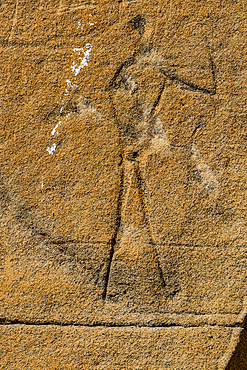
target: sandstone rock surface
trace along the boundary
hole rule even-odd
[[[68,0],[42,1],[10,0],[0,5],[1,93],[0,159],[0,328],[2,357],[0,367],[4,369],[48,368],[78,369],[247,369],[246,346],[247,287],[246,204],[247,185],[246,75],[247,65],[246,24],[247,6],[245,0],[190,0],[146,1]]]

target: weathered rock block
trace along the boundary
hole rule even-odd
[[[244,369],[246,365],[245,346],[247,252],[246,215],[247,174],[246,137],[246,5],[244,1],[133,1],[81,0],[37,1],[11,0],[0,6],[1,29],[0,34],[1,62],[0,189],[0,313],[3,357],[0,363],[3,369],[45,368],[132,369]]]

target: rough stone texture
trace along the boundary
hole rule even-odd
[[[1,341],[0,346],[2,362],[1,369],[132,369],[187,369],[213,369],[221,369],[221,363],[228,354],[228,347],[235,332],[241,333],[241,329],[207,327],[207,328],[186,328],[181,327],[171,328],[138,328],[134,327],[124,328],[107,328],[97,327],[93,328],[83,327],[31,326],[19,325],[1,327]]]
[[[0,75],[1,110],[0,143],[0,316],[5,355],[1,368],[93,368],[214,369],[247,369],[245,353],[246,333],[240,329],[245,326],[247,309],[246,276],[247,271],[246,234],[247,135],[246,126],[246,20],[247,8],[245,0],[220,0],[118,1],[96,0],[89,2],[76,0],[44,1],[9,0],[0,5],[0,46],[1,52]],[[37,348],[45,354],[27,354],[24,339],[28,348]],[[53,339],[59,355],[50,354]],[[74,342],[78,343],[73,354],[70,349]],[[121,328],[101,328],[102,324]],[[82,354],[88,340],[89,351]]]

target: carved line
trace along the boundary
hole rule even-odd
[[[244,326],[246,325],[247,315],[247,297],[246,295],[243,299],[242,309],[238,316],[238,321],[239,323],[244,325]]]
[[[81,319],[74,319],[64,322],[50,319],[49,321],[37,320],[30,322],[30,320],[16,320],[5,317],[0,317],[0,325],[16,324],[39,325],[57,325],[66,326],[70,325],[77,326],[90,326],[127,327],[134,326],[160,328],[179,326],[187,328],[192,327],[220,327],[236,329],[240,331],[244,328],[238,322],[238,315],[234,314],[201,314],[179,313],[168,313],[162,314],[154,312],[152,314],[130,313],[115,315],[112,317],[108,314],[112,311],[104,311],[107,307],[102,306],[103,311],[100,320],[96,321],[96,319],[90,317],[90,313]],[[235,335],[231,342],[236,343],[234,340],[237,334],[235,330]],[[225,359],[229,352],[228,349],[224,356]],[[222,358],[218,360],[219,364],[223,359]],[[111,305],[108,309],[111,310]]]
[[[218,370],[225,370],[236,348],[239,343],[240,339],[240,336],[241,332],[245,329],[241,328],[233,328],[233,330],[229,346],[225,354],[219,359],[218,364]]]
[[[176,81],[183,85],[185,85],[191,89],[191,90],[195,92],[199,92],[211,95],[215,95],[216,93],[216,89],[212,90],[204,88],[201,87],[196,84],[186,81],[185,80],[180,78],[176,76],[170,75],[170,74],[166,72],[161,69],[161,71],[165,76],[168,79],[172,81]]]
[[[110,245],[112,244],[112,240],[113,238],[109,241],[94,241],[76,240],[72,239],[66,240],[52,240],[46,233],[40,232],[36,232],[36,234],[40,236],[44,240],[45,240],[51,244],[56,245],[60,245],[68,243],[78,244],[93,245],[103,244],[106,245]],[[203,249],[208,248],[223,248],[227,246],[227,244],[217,245],[219,244],[207,245],[197,245],[199,244],[194,245],[190,243],[189,244],[183,243],[185,244],[167,241],[162,243],[157,243],[157,245],[169,247],[173,247],[180,248],[178,247],[199,248]],[[240,248],[244,248],[244,246],[235,245],[235,247]],[[246,309],[246,313],[247,315],[247,311]]]
[[[214,84],[214,89],[216,92],[217,88],[216,75],[216,67],[213,59],[211,53],[210,47],[208,45],[207,49],[208,48],[209,61],[210,61],[211,68]]]
[[[111,246],[109,260],[107,268],[107,271],[105,279],[104,289],[102,295],[103,300],[105,300],[107,295],[107,290],[109,281],[111,266],[115,250],[115,246],[117,242],[119,232],[121,223],[122,216],[121,216],[123,204],[124,180],[124,168],[122,165],[120,188],[117,206],[117,213],[116,226],[115,233],[110,244]]]
[[[105,281],[104,289],[102,295],[103,300],[105,300],[107,295],[107,290],[109,281],[111,266],[115,249],[114,247],[115,247],[117,241],[120,228],[121,221],[123,209],[123,204],[124,182],[124,177],[125,169],[123,165],[123,151],[120,130],[119,132],[119,140],[120,146],[122,149],[121,157],[122,159],[121,167],[122,166],[120,185],[120,189],[118,198],[117,207],[117,215],[115,233],[110,243],[111,247],[109,259]],[[117,115],[113,101],[112,97],[109,91],[108,92],[109,100],[110,102],[114,117],[114,118],[116,122],[118,128],[119,124]]]
[[[243,299],[242,309],[238,316],[237,315],[237,320],[236,320],[239,325],[241,325],[242,327],[234,328],[229,346],[226,352],[219,361],[218,364],[218,370],[225,370],[234,353],[235,350],[240,341],[240,335],[243,330],[244,330],[243,325],[245,327],[246,326],[247,316],[247,297],[246,295]]]
[[[54,49],[61,48],[66,49],[66,47],[71,47],[71,40],[69,40],[69,37],[73,37],[74,35],[75,39],[80,38],[79,34],[75,36],[74,33],[72,33],[67,35],[68,39],[67,40],[63,39],[61,35],[52,37],[53,38],[47,38],[46,40],[42,41],[26,41],[18,40],[20,41],[13,40],[15,41],[11,41],[0,39],[0,46],[7,47],[5,48],[16,47],[20,47],[24,46],[33,47],[38,47],[40,46],[45,47],[50,49],[51,47]],[[56,41],[54,40],[58,40],[58,43],[48,44],[50,43]]]
[[[98,6],[88,3],[83,5],[76,7],[77,6],[68,8],[66,7],[62,8],[62,7],[60,8],[59,6],[59,9],[57,13],[57,15],[61,15],[66,14],[73,12],[77,10],[88,8],[94,8]]]
[[[134,56],[133,56],[129,58],[124,62],[122,64],[119,68],[118,67],[114,75],[107,88],[106,89],[108,92],[110,96],[112,103],[113,107],[114,106],[112,97],[110,93],[109,92],[111,89],[115,87],[115,83],[119,75],[123,69],[124,67],[128,67],[136,63],[136,60]],[[114,111],[115,113],[115,109],[114,107]]]
[[[111,244],[111,248],[109,258],[107,269],[105,280],[104,288],[103,290],[102,297],[104,301],[106,300],[108,284],[109,284],[109,280],[111,268],[114,252],[114,247],[116,243],[115,241]]]
[[[162,66],[156,66],[167,79],[171,81],[176,81],[183,85],[187,86],[189,89],[195,92],[199,92],[211,95],[215,95],[216,93],[215,71],[214,63],[210,55],[209,53],[209,55],[211,67],[214,83],[214,89],[210,90],[212,89],[203,88],[196,84],[191,82],[189,82],[181,78],[171,74],[163,69]],[[112,88],[114,87],[114,83],[119,75],[123,69],[123,68],[128,67],[136,63],[137,61],[136,57],[140,52],[141,51],[136,51],[133,55],[133,56],[128,59],[118,68],[113,77],[108,87],[108,89]]]

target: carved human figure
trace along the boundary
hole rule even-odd
[[[104,292],[104,298],[118,299],[123,291],[128,295],[130,290],[136,291],[140,289],[144,291],[144,287],[137,287],[141,284],[146,286],[146,290],[153,293],[146,299],[156,300],[158,295],[167,295],[166,288],[160,263],[159,251],[154,235],[149,212],[148,200],[146,193],[142,166],[148,154],[165,150],[169,151],[169,142],[164,127],[158,115],[162,95],[168,85],[173,81],[194,91],[201,91],[200,87],[192,83],[187,83],[166,71],[165,64],[157,50],[153,50],[146,47],[139,52],[137,56],[126,61],[118,71],[109,87],[109,93],[114,107],[117,123],[120,131],[123,148],[123,179],[122,184],[123,190],[120,201],[118,225],[111,253],[111,258],[106,279],[106,288]],[[137,270],[141,271],[145,276],[138,276]],[[202,91],[213,95],[214,91]],[[127,262],[134,264],[136,266],[129,267]],[[131,269],[130,273],[125,271]]]

